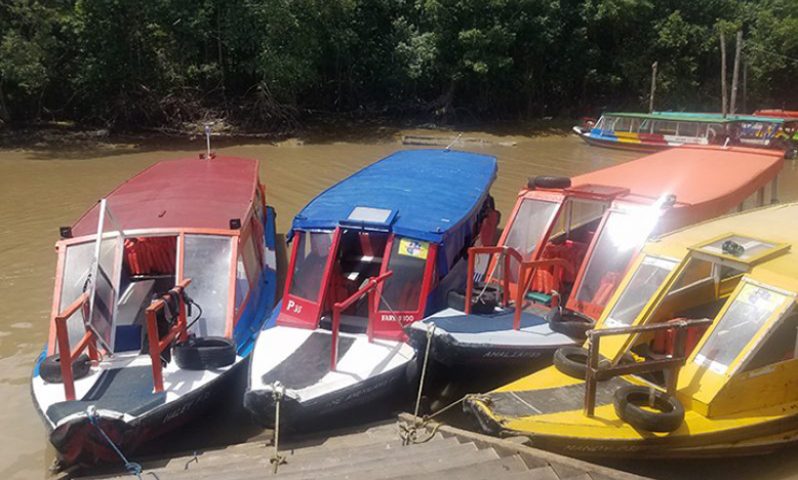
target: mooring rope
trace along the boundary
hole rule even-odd
[[[273,473],[276,474],[280,465],[287,462],[285,457],[279,454],[279,438],[280,416],[280,406],[285,392],[285,388],[279,381],[272,384],[272,393],[275,404],[275,424],[273,444],[273,454],[269,461],[273,467]]]
[[[420,404],[424,385],[432,339],[435,328],[435,324],[430,324],[427,328],[426,338],[427,342],[424,356],[415,406],[414,411],[414,422],[410,425],[399,424],[400,436],[403,446],[414,444],[424,443],[432,439],[436,434],[440,424],[434,425],[430,433],[426,436],[422,438],[417,437],[419,429],[426,428],[426,424],[435,417],[445,412],[456,405],[464,401],[470,395],[466,395],[458,400],[429,415],[425,415],[423,418],[419,417]]]
[[[125,468],[130,475],[134,475],[140,480],[141,480],[142,468],[140,464],[128,460],[117,446],[100,426],[98,421],[99,417],[95,405],[90,405],[86,411],[89,421],[93,425],[115,452],[123,462]]]
[[[436,325],[433,323],[427,325],[425,355],[423,360],[416,401],[414,411],[414,417],[418,418],[419,411],[427,367],[432,339]]]

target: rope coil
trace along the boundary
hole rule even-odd
[[[141,480],[142,468],[140,464],[134,462],[130,462],[124,455],[118,447],[100,426],[98,421],[99,415],[94,405],[91,405],[87,408],[86,413],[89,421],[111,447],[123,462],[126,470],[129,474],[135,476],[140,480]]]
[[[424,386],[430,350],[435,328],[434,323],[427,326],[426,338],[427,342],[424,356],[415,406],[414,411],[414,421],[411,425],[399,424],[400,436],[403,446],[428,442],[435,436],[440,425],[436,423],[432,428],[429,434],[423,437],[419,437],[419,430],[426,429],[428,423],[432,419],[464,401],[471,395],[466,395],[433,413],[419,418],[420,404]]]

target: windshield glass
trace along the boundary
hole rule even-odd
[[[298,232],[296,239],[296,259],[289,294],[310,300],[317,301],[321,288],[325,268],[333,241],[333,232]]]
[[[607,207],[606,202],[599,202],[571,197],[567,199],[556,220],[551,234],[548,239],[549,242],[560,243],[569,240],[584,243],[586,247],[591,239]]]
[[[784,294],[763,286],[756,285],[746,282],[733,302],[717,323],[706,342],[696,356],[694,360],[696,364],[706,366],[712,371],[718,374],[725,374],[733,361],[743,350],[746,345],[759,330],[762,326],[789,298]]]
[[[380,302],[380,309],[392,311],[414,311],[418,310],[423,277],[428,257],[430,253],[429,243],[407,238],[396,238],[393,243],[388,269],[393,274],[385,281]]]
[[[509,228],[505,241],[505,245],[513,248],[519,252],[523,258],[528,260],[531,256],[541,238],[548,228],[560,204],[558,203],[536,200],[524,199],[519,207],[518,212]],[[510,280],[514,282],[517,280],[518,268],[517,262],[511,262]]]
[[[605,320],[605,326],[612,327],[630,326],[640,313],[651,297],[658,290],[677,264],[676,261],[661,258],[646,256],[639,265],[625,289]]]
[[[185,247],[183,276],[192,280],[185,292],[202,307],[202,315],[189,331],[199,336],[221,336],[225,334],[228,306],[229,281],[231,272],[233,238],[225,236],[201,235],[194,235],[186,234],[184,243]]]
[[[634,256],[641,248],[660,216],[646,208],[638,212],[630,213],[615,211],[610,213],[601,231],[591,255],[576,297],[578,301],[588,303],[597,307],[604,307],[622,278],[629,264]]]

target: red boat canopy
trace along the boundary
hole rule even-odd
[[[757,116],[768,117],[781,118],[785,120],[794,120],[798,119],[798,111],[794,111],[779,109],[761,109],[763,110],[758,110],[752,115]]]
[[[249,211],[258,183],[258,164],[256,160],[228,157],[220,157],[209,160],[194,158],[158,162],[115,188],[106,198],[109,209],[123,230],[148,229],[179,229],[192,228],[229,229],[230,220],[236,218],[244,220]],[[73,236],[96,234],[99,203],[83,215],[72,227]]]
[[[576,187],[583,185],[611,186],[629,190],[628,194],[618,197],[626,200],[650,203],[665,195],[676,195],[676,206],[698,206],[709,202],[725,200],[729,197],[735,197],[734,202],[738,202],[773,178],[783,165],[783,152],[739,147],[726,148],[714,146],[681,146],[650,155],[637,160],[574,177],[571,183]],[[741,191],[747,191],[744,195],[740,196]]]

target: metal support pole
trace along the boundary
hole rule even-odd
[[[585,378],[585,395],[584,412],[586,416],[593,417],[595,409],[596,383],[595,373],[598,371],[599,349],[600,337],[589,332],[588,336],[589,346],[589,353]]]
[[[766,188],[762,187],[757,191],[757,206],[762,207],[760,206],[764,206],[765,200],[765,189]]]
[[[471,311],[471,301],[473,292],[474,274],[475,252],[469,248],[468,255],[467,273],[465,294],[464,303],[464,314],[469,315]],[[485,281],[490,280],[486,278]]]
[[[777,176],[772,180],[771,185],[771,204],[775,204],[778,203],[778,176]]]
[[[684,357],[685,348],[685,344],[687,329],[684,325],[680,325],[675,332],[675,340],[674,338],[675,349],[673,357],[676,358],[680,358]],[[672,396],[676,393],[679,372],[681,368],[681,364],[676,364],[668,371],[669,377],[668,375],[666,386],[668,394]]]

